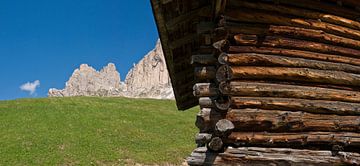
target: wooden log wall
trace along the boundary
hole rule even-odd
[[[195,125],[200,129],[195,138],[198,147],[187,160],[190,165],[244,165],[339,165],[343,164],[360,165],[360,21],[360,11],[350,8],[344,8],[334,1],[326,1],[276,0],[272,1],[266,0],[251,1],[247,0],[227,0],[225,6],[223,1],[217,1],[220,5],[215,13],[220,13],[210,31],[205,31],[212,45],[212,54],[197,54],[192,56],[192,62],[195,67],[195,75],[197,82],[193,88],[193,93],[199,99],[200,111],[197,116]],[[210,47],[208,43],[203,46]],[[205,35],[203,30],[200,35]]]

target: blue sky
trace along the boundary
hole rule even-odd
[[[71,75],[74,69],[78,67],[81,63],[86,63],[98,69],[110,62],[115,63],[123,80],[132,64],[137,62],[149,51],[153,48],[156,42],[158,35],[149,0],[133,0],[129,1],[117,0],[0,0],[0,100],[4,100],[28,97],[45,97],[49,88],[63,88],[65,83]],[[36,80],[40,80],[41,85],[32,96],[27,92],[21,91],[19,87],[26,82],[32,82]]]

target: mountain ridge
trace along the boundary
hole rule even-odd
[[[58,97],[81,96],[90,96],[113,97],[145,98],[166,99],[175,99],[166,65],[160,41],[158,40],[154,49],[147,54],[136,64],[130,70],[126,76],[124,82],[121,81],[119,72],[118,72],[114,63],[110,63],[99,71],[97,71],[87,64],[80,65],[80,68],[74,70],[73,74],[66,83],[64,89],[57,89],[53,88],[49,89],[48,94],[49,97]]]

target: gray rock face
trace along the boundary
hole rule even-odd
[[[158,41],[154,50],[150,51],[143,59],[130,70],[126,77],[125,82],[121,82],[119,73],[116,69],[115,65],[111,63],[104,67],[101,71],[97,71],[86,64],[82,64],[79,69],[76,69],[66,84],[65,88],[61,90],[55,89],[53,88],[49,90],[48,95],[50,97],[84,96],[107,96],[111,97],[118,96],[122,96],[134,98],[146,98],[169,99],[174,99],[174,96],[170,80],[160,42]]]
[[[110,63],[101,70],[102,71],[97,71],[91,67],[86,64],[82,64],[79,69],[75,70],[69,80],[66,84],[65,89],[61,90],[54,89],[50,89],[48,93],[48,97],[79,96],[123,96],[124,86],[120,80],[120,76],[114,64]]]
[[[127,87],[127,91],[126,95],[129,97],[134,97],[165,99],[174,99],[174,95],[171,83],[167,69],[164,56],[161,45],[158,39],[155,49],[151,51],[137,64],[130,70],[126,77],[125,82]]]

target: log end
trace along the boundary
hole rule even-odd
[[[215,106],[217,110],[224,111],[222,112],[228,111],[228,108],[229,110],[231,104],[230,99],[230,97],[226,96],[223,96],[219,97],[219,98],[215,100]]]
[[[215,133],[216,135],[221,137],[225,137],[229,136],[234,129],[235,128],[234,124],[230,121],[226,119],[221,119],[223,120],[220,120],[216,123],[215,128]]]
[[[223,150],[223,144],[224,146],[222,139],[218,137],[213,137],[215,138],[212,138],[210,142],[208,144],[208,148],[213,151],[217,152]]]
[[[223,65],[224,65],[228,63],[228,57],[226,53],[221,53],[218,58],[218,62]]]
[[[219,67],[216,73],[216,79],[220,82],[221,82],[229,80],[229,67],[227,65],[223,65]]]
[[[222,40],[215,42],[213,45],[213,47],[221,52],[227,52],[230,46],[230,42],[227,40]]]

